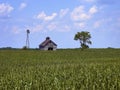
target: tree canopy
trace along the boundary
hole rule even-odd
[[[81,45],[81,48],[84,49],[89,48],[88,44],[92,44],[91,40],[90,42],[91,34],[89,32],[85,31],[80,31],[82,32],[77,32],[77,34],[75,34],[74,39],[75,40],[79,40]]]

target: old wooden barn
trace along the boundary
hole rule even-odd
[[[56,50],[57,48],[57,44],[53,42],[50,38],[51,37],[46,37],[46,40],[42,42],[39,46],[39,49],[42,50]]]

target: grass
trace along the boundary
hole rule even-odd
[[[50,51],[28,50],[0,50],[0,90],[120,90],[120,49],[90,49],[82,51],[78,49],[68,49],[64,50]]]

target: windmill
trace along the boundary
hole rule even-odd
[[[29,41],[29,36],[30,30],[27,29],[26,33],[27,31],[26,43],[26,48],[29,48],[30,44]]]

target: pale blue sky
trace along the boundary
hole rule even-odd
[[[79,41],[75,41],[74,39],[74,35],[78,32],[83,31],[88,31],[91,33],[92,39],[91,37],[92,45],[89,46],[92,48],[105,48],[109,47],[120,48],[120,39],[119,41],[120,35],[120,1],[118,0],[0,0],[0,47],[6,47],[21,48],[25,46],[26,36],[26,30],[29,29],[31,33],[30,34],[30,47],[33,48],[38,48],[38,45],[45,40],[45,39],[48,35],[58,46],[58,48],[79,48],[80,46]]]

